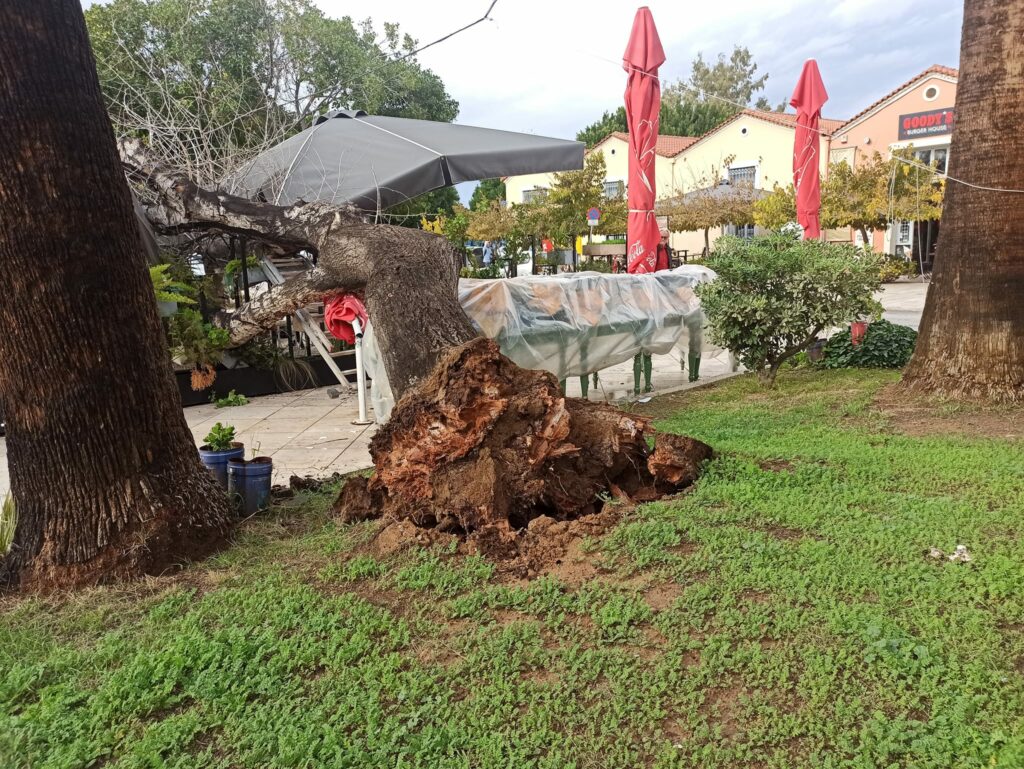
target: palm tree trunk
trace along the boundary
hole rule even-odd
[[[946,190],[942,230],[917,347],[902,381],[908,390],[944,396],[1010,402],[1024,400],[1024,211],[1024,194],[973,188],[950,180]],[[973,0],[965,3],[955,125],[949,168],[950,176],[989,188],[1021,189],[1024,178],[1024,139],[1005,127],[1024,124],[1024,101],[1021,97],[1021,73],[1024,69],[1024,4],[999,0]]]
[[[6,419],[8,460],[18,519],[12,550],[0,562],[0,585],[44,590],[160,571],[211,550],[223,541],[230,525],[228,500],[200,464],[173,379],[130,197],[101,95],[78,0],[6,0],[0,6],[0,112],[5,118],[0,150],[0,282],[5,294],[0,306],[0,399]]]

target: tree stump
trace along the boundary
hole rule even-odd
[[[500,353],[496,342],[480,338],[444,352],[430,375],[401,398],[390,419],[372,439],[370,449],[374,465],[373,477],[353,479],[345,485],[334,507],[345,522],[379,516],[394,520],[410,520],[418,526],[469,534],[494,527],[507,532],[524,529],[532,519],[545,515],[560,522],[598,512],[610,495],[649,500],[683,489],[696,479],[701,464],[713,454],[711,448],[697,440],[662,435],[653,454],[646,438],[653,433],[648,419],[621,411],[611,405],[564,397],[552,373],[522,369]]]

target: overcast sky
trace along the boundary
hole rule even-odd
[[[749,47],[761,71],[770,74],[765,93],[773,104],[789,97],[805,58],[817,58],[830,98],[823,112],[826,117],[847,118],[933,63],[957,66],[962,15],[961,0],[654,0],[649,3],[667,55],[661,76],[670,81],[688,75],[690,63],[699,50],[707,60],[740,44]],[[462,108],[457,122],[570,138],[604,111],[621,105],[625,79],[621,59],[637,4],[556,0],[497,0],[492,19],[420,54],[421,61],[439,75]],[[348,0],[314,0],[330,15],[362,18],[371,10],[375,22],[396,21],[423,45],[481,16],[491,0],[462,0],[428,4],[413,0],[377,0],[369,5]]]
[[[701,51],[707,60],[740,44],[749,48],[761,71],[770,74],[765,93],[773,105],[789,97],[805,58],[817,58],[830,98],[822,113],[831,118],[847,118],[932,64],[957,66],[962,15],[962,0],[650,0],[651,9],[668,58],[660,73],[667,82],[688,75],[691,60]],[[498,0],[490,20],[419,54],[423,64],[436,72],[460,104],[460,123],[569,138],[604,112],[621,104],[625,80],[620,61],[637,5],[603,0]],[[423,45],[483,16],[491,0],[451,0],[426,4],[420,0],[375,0],[372,4],[347,0],[313,0],[330,16],[372,17],[378,28],[384,21],[396,21]]]

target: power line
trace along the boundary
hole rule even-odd
[[[493,0],[483,16],[476,20],[434,41],[407,53],[402,56],[391,61],[401,61],[442,42],[485,21],[490,19],[490,15],[498,0]]]

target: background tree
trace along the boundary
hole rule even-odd
[[[605,204],[604,187],[606,165],[603,153],[594,151],[586,156],[583,169],[556,174],[554,183],[547,196],[542,209],[547,233],[555,242],[565,244],[574,250],[576,237],[590,233],[585,213],[592,207],[600,208]]]
[[[117,135],[144,136],[159,158],[205,184],[216,184],[262,149],[308,126],[314,117],[336,108],[360,108],[374,114],[451,121],[459,109],[437,76],[420,66],[414,57],[398,60],[416,46],[395,24],[385,24],[383,38],[378,38],[369,20],[357,25],[348,17],[332,20],[308,0],[114,0],[93,5],[85,11],[103,90]]]
[[[777,231],[789,224],[797,221],[794,186],[790,184],[785,187],[775,184],[772,190],[755,202],[753,209],[754,224],[767,230]]]
[[[714,64],[707,64],[700,53],[693,61],[689,81],[679,80],[663,89],[659,118],[660,133],[664,135],[699,136],[711,130],[737,112],[736,102],[748,106],[754,93],[763,89],[769,75],[755,76],[757,66],[747,48],[736,46],[728,61],[722,52]],[[591,147],[613,132],[627,132],[627,126],[624,106],[611,111],[606,111],[601,118],[578,132],[575,138]],[[784,103],[775,110],[784,110]],[[757,108],[765,108],[760,101]]]
[[[884,229],[896,221],[923,221],[936,220],[941,216],[944,183],[933,167],[924,167],[915,161],[912,147],[895,151],[887,161],[877,152],[854,168],[844,161],[830,164],[822,185],[821,204],[821,223],[828,229],[851,227],[859,232],[866,247],[871,248],[871,232]],[[768,195],[755,203],[754,212],[755,223],[767,229],[778,229],[796,220],[794,189],[791,184],[784,188],[776,185]]]
[[[1020,74],[1024,69],[1024,4],[985,0],[965,1],[956,102],[957,122],[953,133],[948,174],[992,191],[950,181],[946,195],[935,265],[915,352],[902,381],[908,390],[948,397],[1013,402],[1024,401],[1024,253],[1024,218],[1020,214],[1024,194],[997,190],[1021,190],[1024,173],[1024,149],[1019,134],[1005,132],[1005,126],[1024,124],[1024,101]]]
[[[228,501],[201,464],[182,412],[127,187],[103,104],[80,4],[74,0],[10,0],[0,5],[0,107],[4,119],[4,141],[0,143],[0,277],[6,294],[0,308],[0,405],[5,416],[11,484],[19,516],[12,548],[0,564],[0,584],[47,589],[160,571],[217,547],[229,528]]]
[[[505,183],[499,178],[487,179],[480,181],[474,190],[470,200],[469,207],[472,211],[488,210],[493,202],[500,202],[506,200],[506,192]]]
[[[422,219],[433,220],[439,217],[451,217],[460,205],[458,191],[453,187],[445,187],[424,193],[403,203],[393,205],[377,216],[377,222],[409,227],[419,227]]]
[[[734,104],[749,105],[755,93],[763,90],[768,79],[768,74],[756,76],[758,67],[748,49],[743,46],[736,46],[727,60],[725,53],[719,53],[714,63],[709,63],[704,60],[702,53],[698,53],[691,65],[691,72],[688,82],[679,81],[665,89],[669,97],[682,97],[696,92],[701,98],[718,97]]]
[[[729,184],[723,175],[721,167],[715,166],[705,175],[694,180],[695,189],[687,193],[660,200],[656,205],[656,213],[668,217],[669,229],[674,232],[703,231],[705,243],[703,254],[707,256],[711,252],[710,229],[727,225],[744,225],[753,224],[755,220],[755,204],[764,193],[756,189],[749,183]],[[732,162],[732,156],[723,159],[723,168]]]

